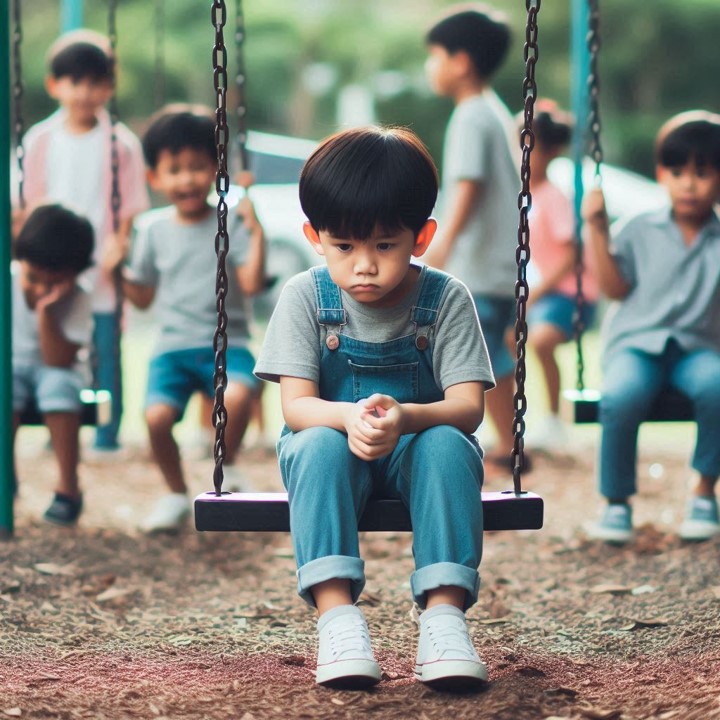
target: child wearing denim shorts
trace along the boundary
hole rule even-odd
[[[485,391],[495,384],[471,294],[463,284],[446,273],[411,262],[424,254],[437,226],[430,217],[437,195],[437,172],[425,147],[410,130],[366,128],[343,131],[325,140],[307,160],[300,178],[300,201],[306,215],[305,236],[326,263],[293,277],[284,289],[269,324],[255,371],[260,378],[279,382],[285,426],[277,447],[281,474],[289,496],[291,532],[296,556],[299,595],[318,611],[319,648],[316,682],[333,687],[363,687],[379,682],[381,673],[372,651],[365,616],[355,604],[365,584],[364,561],[360,558],[357,523],[370,496],[401,498],[413,519],[416,570],[410,579],[414,601],[423,609],[415,674],[420,681],[439,687],[483,683],[488,675],[470,640],[464,613],[477,600],[483,529],[481,490],[483,475],[482,453],[473,434],[483,417]]]
[[[82,496],[78,481],[80,402],[80,392],[87,382],[82,353],[89,344],[92,327],[91,297],[78,283],[78,276],[91,266],[94,246],[93,228],[88,220],[61,206],[48,204],[36,207],[29,215],[14,244],[15,259],[11,268],[13,408],[13,442],[20,423],[20,413],[31,404],[37,406],[48,428],[59,469],[59,478],[53,500],[43,516],[46,521],[61,525],[74,525],[82,512]]]
[[[625,543],[633,538],[632,511],[628,500],[636,491],[637,430],[656,397],[666,387],[676,388],[691,399],[698,431],[692,465],[697,477],[679,532],[682,539],[699,541],[720,534],[720,520],[715,489],[720,471],[720,256],[720,220],[715,206],[720,200],[720,115],[694,110],[669,119],[661,128],[656,139],[656,171],[659,182],[666,188],[670,200],[668,208],[629,219],[611,239],[603,196],[599,189],[587,195],[583,210],[601,289],[609,298],[619,301],[608,312],[604,329],[603,379],[600,419],[602,427],[599,467],[600,493],[609,501],[599,522],[590,527],[591,536],[613,543]]]
[[[173,203],[168,207],[153,210],[137,218],[129,261],[122,268],[124,293],[137,308],[154,307],[160,330],[150,363],[145,413],[153,455],[169,489],[141,525],[146,532],[167,531],[179,528],[190,515],[190,505],[178,447],[171,430],[182,417],[191,395],[199,391],[213,398],[215,361],[213,338],[217,322],[216,294],[217,261],[215,247],[217,216],[207,199],[215,180],[217,165],[214,116],[208,108],[174,104],[160,111],[152,120],[142,142],[151,187]],[[253,376],[254,359],[248,347],[249,337],[247,298],[264,287],[264,235],[249,199],[245,196],[228,220],[229,247],[226,261],[228,284],[225,305],[228,318],[227,383],[225,397],[228,419],[226,430],[226,475],[232,484],[241,483],[235,463],[259,381]],[[109,268],[123,262],[126,248],[117,247],[104,258]]]

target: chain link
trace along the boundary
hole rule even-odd
[[[514,440],[512,456],[512,467],[514,490],[516,494],[522,493],[521,474],[524,464],[524,447],[525,415],[527,408],[527,400],[525,395],[527,326],[526,314],[529,289],[527,281],[527,265],[530,259],[530,233],[528,215],[532,205],[532,196],[530,190],[530,156],[535,144],[535,137],[533,129],[534,104],[537,97],[537,86],[535,78],[535,66],[539,57],[537,16],[540,9],[541,0],[526,0],[527,15],[526,36],[524,47],[525,77],[523,84],[524,120],[520,141],[522,156],[520,172],[522,186],[518,198],[519,217],[518,244],[516,251],[517,279],[515,286],[516,308],[515,336],[517,359],[515,370],[516,391],[513,398],[515,412],[513,426]]]
[[[247,90],[246,85],[247,79],[244,55],[244,47],[246,35],[242,0],[236,0],[236,14],[235,37],[237,72],[235,80],[238,93],[238,99],[236,112],[237,118],[237,147],[239,159],[239,170],[249,170],[249,163],[247,151]]]
[[[23,144],[24,124],[22,103],[24,92],[24,88],[22,80],[22,58],[21,54],[23,37],[22,28],[21,5],[22,0],[14,0],[13,7],[12,51],[13,67],[14,128],[18,177],[18,202],[20,210],[25,208],[24,187],[24,148]]]
[[[224,40],[224,27],[227,21],[227,11],[225,0],[213,0],[211,12],[211,22],[215,29],[215,42],[213,48],[213,78],[216,97],[216,125],[215,136],[218,164],[216,178],[216,190],[218,195],[217,214],[217,232],[215,236],[215,249],[217,257],[216,294],[217,325],[213,339],[213,347],[215,354],[215,363],[213,379],[215,398],[213,413],[213,424],[215,431],[214,459],[215,463],[213,478],[216,495],[221,495],[223,479],[223,464],[226,452],[225,443],[225,431],[227,423],[227,412],[224,401],[227,379],[226,353],[227,349],[227,327],[228,319],[225,306],[225,300],[228,289],[228,278],[226,268],[226,257],[230,246],[227,226],[228,210],[226,199],[230,183],[228,168],[228,151],[229,131],[227,119],[227,91],[228,87],[227,64],[227,51]]]

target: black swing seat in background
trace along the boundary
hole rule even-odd
[[[81,407],[81,425],[101,426],[108,424],[111,420],[111,393],[106,390],[83,389],[80,393]],[[20,412],[20,424],[28,426],[44,425],[43,417],[36,405],[32,403]]]
[[[694,420],[694,411],[691,400],[684,394],[672,388],[665,388],[656,399],[645,418],[645,422],[685,422]],[[581,391],[575,390],[570,390],[563,393],[563,412],[569,421],[578,424],[587,424],[599,422],[599,407],[601,395],[599,391],[586,389]]]
[[[247,531],[286,532],[290,531],[288,499],[286,493],[252,493],[224,492],[218,497],[213,490],[197,496],[194,503],[196,530],[201,531]],[[517,494],[513,491],[501,492],[482,492],[482,500],[485,531],[537,529],[543,528],[543,499],[530,491]],[[407,510],[400,500],[386,499],[370,499],[359,522],[358,530],[363,531],[411,531],[412,527]]]

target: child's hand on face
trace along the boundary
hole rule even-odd
[[[364,460],[373,460],[389,454],[394,450],[401,434],[402,419],[403,415],[402,406],[390,396],[378,394],[374,394],[369,398],[359,401],[355,406],[346,427],[349,447],[354,454]]]
[[[58,302],[72,291],[76,283],[75,276],[66,279],[53,285],[50,291],[37,300],[35,308],[38,313],[45,311],[51,306]]]

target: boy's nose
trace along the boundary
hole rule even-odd
[[[363,274],[374,273],[376,270],[376,263],[373,256],[369,253],[359,253],[355,260],[355,272],[358,274]]]

